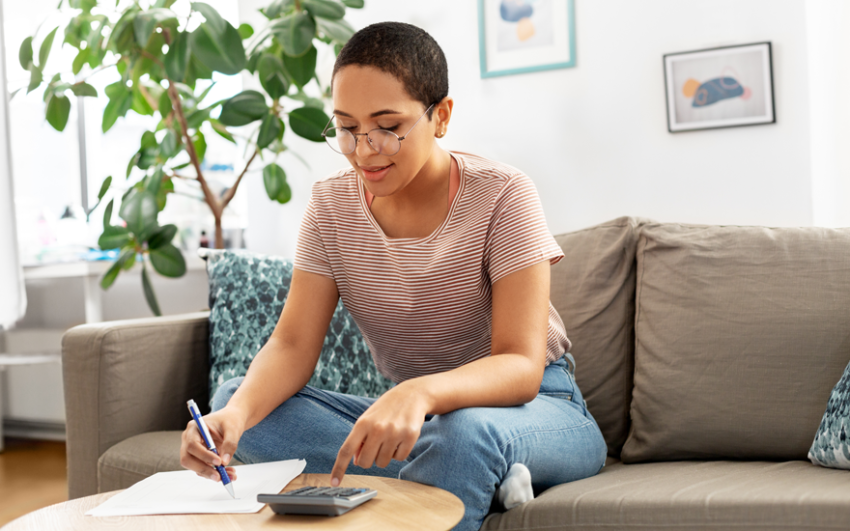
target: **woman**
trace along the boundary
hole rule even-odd
[[[352,167],[315,184],[300,231],[289,295],[273,335],[252,362],[246,376],[226,382],[217,393],[207,421],[226,465],[234,454],[245,463],[305,457],[308,473],[330,473],[335,487],[347,472],[412,480],[446,489],[464,501],[466,512],[457,529],[479,529],[495,495],[507,509],[532,498],[533,491],[597,474],[605,462],[606,444],[576,385],[564,325],[549,301],[550,267],[564,256],[547,228],[533,181],[515,168],[469,154],[445,152],[435,140],[445,135],[453,109],[444,54],[429,34],[412,25],[391,22],[372,25],[356,33],[339,53],[332,76],[333,116],[325,131],[330,147],[346,156]],[[306,387],[314,370],[332,314],[340,296],[365,337],[379,370],[398,384],[376,400]],[[218,478],[212,467],[220,458],[206,450],[193,423],[183,433],[181,464],[205,477]]]

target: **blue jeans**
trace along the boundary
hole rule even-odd
[[[573,369],[562,358],[546,367],[539,393],[534,400],[521,406],[464,408],[440,415],[429,415],[423,424],[420,436],[406,461],[393,461],[385,468],[372,467],[367,470],[350,464],[346,473],[396,478],[435,486],[456,494],[465,505],[465,513],[456,530],[478,530],[490,510],[495,492],[513,463],[524,463],[530,471],[535,491],[595,475],[603,468],[607,450],[606,443],[575,382]],[[235,457],[245,463],[251,463],[302,458],[307,460],[305,473],[330,473],[340,448],[358,418],[376,399],[343,394],[306,386],[242,435]],[[243,379],[235,378],[223,384],[213,398],[213,410],[223,409]]]

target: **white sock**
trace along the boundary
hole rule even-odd
[[[533,499],[534,497],[531,482],[531,473],[524,464],[516,463],[509,470],[497,492],[499,502],[508,510]]]

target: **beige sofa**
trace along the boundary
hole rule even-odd
[[[577,363],[577,379],[609,445],[609,462],[597,476],[548,489],[531,502],[502,514],[490,514],[483,529],[700,529],[850,529],[850,472],[813,466],[805,459],[832,389],[850,359],[850,229],[732,227],[665,224],[625,217],[580,231],[555,236],[567,256],[552,269],[551,298],[566,324]],[[178,469],[179,433],[188,420],[184,401],[191,397],[205,404],[207,392],[207,313],[86,325],[69,330],[62,343],[67,416],[70,498],[126,487],[158,471]]]

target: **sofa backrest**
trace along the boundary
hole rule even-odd
[[[631,428],[620,458],[625,462],[691,459],[805,459],[833,388],[850,359],[850,229],[741,227],[670,224],[648,224],[641,226],[636,255],[637,268],[634,389],[631,404]]]
[[[576,380],[607,442],[609,456],[618,457],[628,434],[634,352],[634,335],[635,251],[639,226],[648,221],[629,217],[623,217],[585,229],[554,236],[566,256],[551,269],[551,301],[561,317],[573,346],[571,351],[576,361]]]

